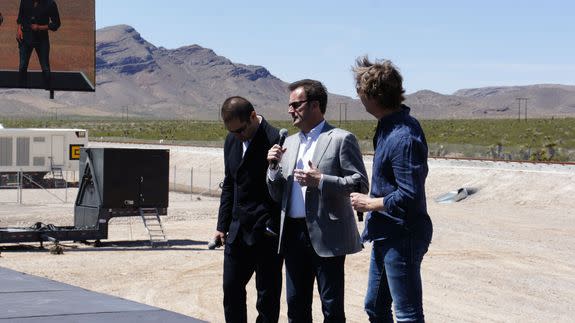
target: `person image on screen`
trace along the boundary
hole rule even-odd
[[[410,108],[403,104],[404,98],[403,93],[402,76],[390,60],[371,62],[366,55],[357,59],[354,69],[357,93],[366,110],[379,121],[373,140],[374,152],[370,195],[351,193],[352,206],[358,211],[368,212],[362,237],[364,242],[373,241],[368,280],[368,284],[364,307],[370,322],[393,322],[392,303],[396,322],[424,322],[422,299],[421,264],[432,238],[432,223],[426,207],[425,183],[428,172],[427,156],[428,148],[424,133],[418,121],[410,115]]]
[[[37,54],[41,68],[45,89],[51,89],[50,50],[49,31],[55,32],[60,28],[61,24],[58,8],[55,0],[21,0],[17,20],[17,39],[20,59],[19,66],[19,87],[29,87],[27,73],[30,58],[33,51]]]

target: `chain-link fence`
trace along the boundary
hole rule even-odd
[[[221,194],[221,184],[224,178],[224,173],[222,167],[198,167],[186,168],[175,165],[170,168],[170,180],[169,178],[170,191],[173,191],[199,195],[218,196]]]

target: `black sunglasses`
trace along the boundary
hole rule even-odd
[[[296,101],[290,102],[288,105],[288,107],[290,107],[294,109],[298,109],[300,107],[305,103],[309,101],[309,99],[305,99],[307,100]]]
[[[237,134],[240,134],[245,131],[248,125],[249,124],[245,124],[245,125],[235,130],[229,130],[229,132]]]

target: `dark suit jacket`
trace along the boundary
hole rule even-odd
[[[265,230],[266,222],[271,217],[279,218],[280,207],[270,196],[266,183],[267,171],[268,167],[267,154],[269,150],[279,139],[278,129],[272,126],[262,117],[262,121],[242,159],[242,142],[231,133],[227,136],[224,147],[225,169],[225,176],[222,189],[218,219],[217,230],[223,232],[228,232],[227,243],[233,243],[236,238],[242,238],[247,245],[253,245],[262,238]]]

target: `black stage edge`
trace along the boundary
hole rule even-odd
[[[52,71],[51,74],[52,78],[51,83],[51,91],[71,91],[94,92],[95,90],[94,86],[82,72],[70,72]],[[19,84],[19,72],[12,70],[0,70],[0,88],[16,88],[39,89],[45,89],[41,71],[28,71],[28,83],[26,87],[21,87]]]
[[[137,323],[142,322],[191,322],[198,323],[205,322],[173,312],[116,297],[98,293],[39,277],[18,272],[0,267],[0,322],[63,323],[81,322],[86,323],[131,322]]]

